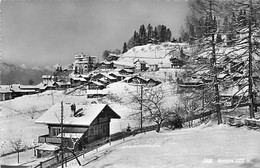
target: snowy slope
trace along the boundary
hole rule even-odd
[[[84,157],[80,157],[80,161],[83,166],[81,167],[91,167],[95,168],[102,167],[125,168],[131,167],[155,168],[159,167],[166,168],[170,167],[183,168],[222,168],[226,167],[231,168],[244,167],[260,167],[260,150],[259,152],[260,145],[258,142],[260,135],[257,131],[249,131],[244,128],[237,128],[222,125],[218,126],[204,128],[200,127],[192,129],[170,130],[166,130],[161,133],[150,132],[145,134],[140,134],[134,137],[130,137],[116,142],[112,142],[112,146],[107,145],[100,148],[98,152],[94,151],[88,154]],[[67,167],[78,167],[76,161],[72,161]]]
[[[139,59],[145,61],[149,64],[158,64],[160,68],[161,67],[170,67],[171,65],[169,59],[173,56],[178,54],[181,47],[185,50],[186,50],[188,45],[185,43],[176,43],[164,42],[166,43],[158,44],[149,44],[141,46],[137,46],[130,49],[125,53],[121,55],[118,61],[119,62],[127,62],[132,64]]]

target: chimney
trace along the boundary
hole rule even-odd
[[[76,106],[74,102],[70,107],[71,107],[71,115],[69,116],[73,117],[74,116],[76,111]]]

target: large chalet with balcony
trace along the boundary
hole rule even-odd
[[[69,148],[73,148],[76,150],[80,150],[84,148],[87,144],[94,141],[105,137],[109,137],[110,133],[110,122],[111,118],[115,118],[120,119],[120,116],[109,106],[105,104],[96,104],[82,105],[68,104],[64,104],[63,107],[63,134],[64,139],[63,141],[65,145]],[[57,103],[44,113],[36,122],[38,124],[44,124],[48,126],[49,133],[46,135],[39,136],[38,141],[40,143],[45,143],[59,146],[61,142],[61,104]]]

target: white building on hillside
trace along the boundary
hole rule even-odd
[[[73,68],[74,72],[81,74],[82,74],[89,71],[93,70],[93,65],[97,63],[97,56],[91,56],[83,53],[81,54],[76,54],[75,56],[75,60],[73,66],[74,64]]]

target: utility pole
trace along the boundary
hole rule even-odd
[[[63,151],[64,153],[63,148],[63,101],[61,101],[61,147],[60,145],[61,151],[61,167],[64,168],[63,161],[64,163],[64,155]]]
[[[142,118],[143,118],[142,114],[142,110],[143,96],[143,85],[141,85],[141,107],[140,108],[141,112],[140,110],[141,118],[141,132],[143,132],[142,125],[143,125],[143,121]]]
[[[216,60],[216,51],[215,46],[216,48],[215,39],[215,26],[213,21],[212,10],[212,1],[210,1],[210,16],[211,26],[210,30],[211,36],[212,55],[212,65],[214,77],[213,82],[214,82],[215,98],[215,109],[217,114],[218,124],[221,124],[222,122],[221,112],[220,105],[220,100],[219,91],[217,75]]]
[[[253,87],[253,83],[252,66],[252,24],[251,26],[252,22],[252,0],[249,0],[249,12],[248,27],[249,33],[248,37],[249,53],[249,72],[248,76],[249,90],[249,108],[250,118],[255,118],[254,111],[254,102]]]

